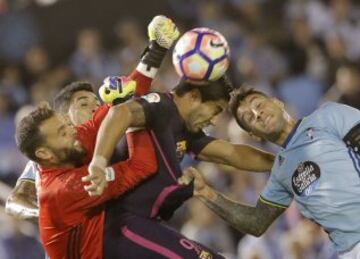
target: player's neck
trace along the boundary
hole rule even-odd
[[[280,134],[276,140],[277,141],[271,141],[274,142],[276,144],[280,146],[283,146],[284,143],[288,138],[292,131],[296,125],[296,120],[291,117],[288,115],[287,114],[286,122],[283,128],[283,129]]]
[[[70,163],[62,163],[62,164],[47,162],[43,162],[40,164],[41,168],[47,169],[56,168],[74,168],[75,166],[74,164]]]
[[[185,120],[185,119],[188,115],[188,108],[187,110],[188,104],[186,102],[185,98],[180,97],[175,93],[173,93],[173,99],[179,113],[181,117],[181,118]]]

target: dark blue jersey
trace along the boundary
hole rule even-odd
[[[120,215],[123,210],[141,216],[154,218],[159,216],[164,219],[170,218],[175,209],[181,205],[184,201],[192,196],[193,186],[191,185],[185,187],[177,184],[177,180],[182,174],[180,163],[186,151],[195,158],[207,144],[214,140],[214,138],[207,136],[202,132],[196,133],[192,133],[187,130],[184,122],[179,113],[170,93],[151,93],[136,100],[143,106],[146,119],[146,127],[150,130],[156,151],[158,163],[158,172],[152,177],[144,182],[139,186],[115,201],[108,207],[107,214],[110,217]]]

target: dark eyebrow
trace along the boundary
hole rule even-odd
[[[249,98],[248,103],[253,103],[251,102],[255,99],[260,97],[258,95],[254,95],[250,97]]]
[[[84,99],[89,99],[89,97],[85,96],[81,96],[77,98],[77,101]]]

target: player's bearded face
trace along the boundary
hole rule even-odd
[[[43,146],[49,155],[47,157],[52,163],[60,165],[63,164],[72,164],[76,166],[80,165],[82,162],[82,160],[86,154],[85,150],[81,144],[77,139],[77,132],[73,125],[66,119],[62,116],[58,114],[49,119],[41,125],[40,130],[45,137],[44,145]]]
[[[211,101],[201,102],[197,105],[194,105],[192,112],[190,112],[188,117],[185,121],[188,129],[193,132],[197,132],[206,127],[215,124],[217,116],[226,108],[227,104],[228,103],[224,100],[221,100],[217,101]]]
[[[89,120],[90,120],[93,114],[100,105],[100,103],[98,99],[94,93],[87,91],[78,91],[72,96],[68,113],[72,123],[75,125],[78,125],[84,123]]]
[[[272,141],[277,139],[280,135],[285,125],[286,121],[284,117],[284,108],[282,103],[276,99],[264,96],[257,94],[253,94],[246,97],[240,104],[237,110],[237,116],[238,120],[242,123],[247,131],[259,137]]]

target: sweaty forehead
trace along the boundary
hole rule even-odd
[[[236,110],[236,114],[237,118],[241,119],[242,115],[246,112],[247,112],[251,110],[251,105],[254,101],[255,100],[262,99],[266,99],[266,97],[262,95],[255,93],[247,96],[241,101],[240,101]]]
[[[266,99],[266,97],[260,94],[256,93],[252,94],[251,94],[247,96],[246,96],[244,100],[240,102],[239,106],[248,105],[249,105],[255,100],[259,98],[262,99]]]
[[[82,90],[83,91],[79,91],[73,94],[71,99],[71,103],[75,103],[82,100],[88,101],[93,100],[97,100],[97,98],[95,94],[91,92]]]

